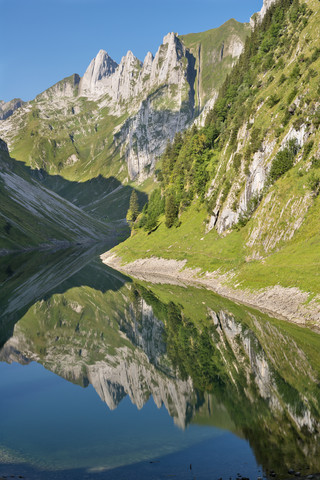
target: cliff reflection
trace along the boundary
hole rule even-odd
[[[222,299],[205,290],[172,286],[153,286],[140,283],[130,283],[118,278],[117,288],[96,290],[88,280],[85,286],[78,286],[81,282],[70,283],[69,287],[33,305],[15,326],[13,335],[5,344],[0,353],[0,361],[25,363],[35,361],[68,380],[86,387],[91,384],[110,409],[114,409],[127,394],[140,410],[152,395],[157,407],[164,405],[179,427],[184,428],[190,423],[215,426],[229,430],[249,440],[258,461],[267,469],[275,468],[284,473],[291,467],[308,467],[314,471],[320,470],[320,389],[319,385],[320,337],[316,334],[271,318]],[[101,264],[93,263],[80,273],[83,278],[101,276]],[[113,272],[103,274],[112,277]]]

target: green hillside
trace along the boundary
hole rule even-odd
[[[320,292],[320,220],[320,150],[319,116],[320,56],[320,7],[318,1],[310,0],[306,2],[279,0],[268,12],[263,21],[246,41],[246,47],[237,64],[223,85],[215,105],[202,129],[193,128],[182,135],[178,135],[162,157],[158,172],[158,193],[154,194],[135,224],[131,238],[113,250],[126,262],[139,258],[156,256],[187,261],[186,267],[200,268],[200,272],[228,273],[228,283],[235,288],[255,290],[270,286],[296,287],[309,294],[309,302]]]
[[[72,203],[66,200],[44,186],[34,178],[33,172],[22,163],[11,158],[6,150],[2,148],[0,155],[0,252],[30,248],[49,247],[59,247],[77,243],[100,242],[107,239],[116,238],[125,232],[121,226],[117,225],[117,233],[111,221],[103,222],[93,217]]]
[[[190,51],[196,59],[195,67],[197,71],[196,86],[196,96],[197,102],[200,100],[200,106],[198,102],[196,105],[201,108],[212,96],[216,92],[220,89],[226,77],[226,73],[230,71],[235,62],[230,53],[236,51],[239,46],[238,38],[241,38],[243,44],[250,32],[250,28],[249,24],[243,24],[233,19],[229,19],[225,24],[218,28],[199,33],[193,33],[179,36],[183,43]]]

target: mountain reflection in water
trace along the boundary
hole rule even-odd
[[[133,281],[106,267],[97,259],[92,260],[83,252],[69,252],[66,258],[53,258],[41,275],[33,269],[29,277],[25,271],[19,286],[12,267],[3,284],[2,302],[4,314],[0,315],[2,326],[0,360],[8,363],[17,362],[24,365],[34,362],[41,364],[48,370],[73,383],[85,387],[91,385],[110,410],[115,410],[126,396],[141,410],[151,396],[158,408],[164,406],[180,430],[190,426],[213,427],[231,432],[237,436],[248,440],[258,463],[262,465],[265,473],[275,469],[280,476],[286,476],[289,468],[299,469],[303,473],[320,471],[320,389],[319,385],[320,359],[320,337],[313,332],[271,318],[254,310],[234,304],[203,289],[148,284]],[[82,260],[89,261],[80,271],[75,260]],[[5,446],[5,439],[1,437],[0,444]],[[23,298],[19,297],[23,285]],[[39,292],[39,280],[43,288]]]

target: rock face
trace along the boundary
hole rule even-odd
[[[8,150],[8,148],[6,142],[4,142],[1,138],[0,140],[0,150],[5,151],[3,152],[9,153]]]
[[[154,103],[163,98],[163,93],[160,89],[158,93],[142,102],[141,107],[137,114],[129,118],[124,124],[116,135],[116,144],[119,144],[121,151],[127,161],[129,177],[133,179],[138,177],[142,180],[148,176],[150,171],[154,166],[158,157],[162,154],[168,141],[173,139],[176,133],[185,129],[193,119],[193,109],[192,104],[186,104],[185,110],[172,111],[168,109],[159,110],[154,108]]]
[[[262,22],[262,21],[268,10],[276,1],[277,0],[263,0],[263,5],[260,11],[256,13],[251,17],[250,22],[251,27],[254,28],[255,25]]]
[[[104,51],[100,51],[96,58],[91,62],[80,84],[80,95],[88,97],[99,102],[101,106],[106,106],[118,115],[123,115],[125,111],[129,111],[131,115],[114,135],[115,144],[120,147],[121,153],[126,160],[130,178],[145,179],[154,165],[157,158],[163,151],[168,141],[172,140],[176,132],[186,129],[192,122],[194,118],[194,83],[195,79],[194,58],[183,45],[175,33],[169,33],[165,37],[155,56],[148,52],[142,64],[130,51],[125,55],[118,66]]]
[[[130,50],[118,64],[103,50],[92,60],[82,78],[75,74],[61,81],[36,97],[34,101],[27,103],[6,121],[0,122],[0,134],[8,144],[11,151],[15,151],[26,136],[29,150],[24,152],[25,158],[20,158],[35,168],[50,169],[50,173],[69,174],[72,169],[83,172],[82,165],[95,164],[96,157],[101,163],[95,169],[95,176],[106,169],[105,162],[114,157],[121,159],[119,163],[112,162],[112,175],[120,176],[123,169],[122,159],[126,161],[128,178],[142,181],[152,173],[157,159],[163,152],[168,142],[173,140],[175,134],[188,128],[198,117],[203,122],[216,97],[215,79],[211,82],[203,81],[208,91],[201,87],[203,102],[196,90],[197,78],[212,71],[219,65],[219,79],[224,78],[242,51],[245,37],[249,26],[237,23],[236,28],[231,25],[212,30],[212,38],[220,37],[206,46],[205,58],[210,57],[210,65],[196,66],[197,54],[189,49],[182,38],[173,32],[166,34],[154,57],[149,51],[142,63]],[[31,141],[28,126],[32,120]],[[91,166],[86,176],[93,175]],[[199,34],[200,43],[203,37]]]
[[[106,79],[112,74],[113,74],[117,67],[117,63],[113,61],[106,51],[100,50],[96,57],[92,60],[85,73],[81,80],[80,93],[87,94],[93,94],[102,90]]]
[[[14,99],[8,102],[0,101],[0,120],[4,120],[8,118],[19,108],[25,103],[20,99]]]
[[[274,138],[266,138],[262,143],[261,148],[253,156],[247,172],[244,177],[244,187],[240,195],[236,208],[234,206],[234,200],[239,184],[237,179],[232,186],[226,201],[221,208],[220,204],[221,196],[218,198],[217,203],[210,220],[207,229],[208,231],[215,227],[220,235],[231,228],[242,217],[246,215],[250,208],[250,204],[259,197],[267,183],[268,175],[272,161],[275,155],[275,150],[277,142]],[[264,234],[269,241],[264,241],[265,251],[269,251],[273,248],[282,240],[287,239],[291,239],[296,230],[301,226],[305,214],[311,204],[310,194],[305,196],[306,197],[299,200],[293,196],[288,202],[282,213],[282,221],[284,221],[284,211],[288,209],[288,216],[289,212],[288,205],[292,210],[292,205],[296,205],[296,212],[297,220],[292,224],[288,221],[287,230],[279,232],[274,232],[271,239],[271,224],[278,223],[270,218],[268,224],[261,218],[259,224],[260,232],[258,236],[256,227],[254,235],[251,234],[247,245],[253,246],[255,240]],[[285,149],[289,141],[295,141],[299,149],[302,149],[308,140],[310,132],[308,132],[305,124],[302,124],[300,128],[296,130],[292,125],[282,141],[279,150]],[[240,151],[241,141],[247,139],[247,126],[244,126],[243,132],[240,130],[238,137],[239,144],[238,145]],[[267,196],[262,203],[266,214],[266,209],[270,207],[270,203],[271,197]],[[219,174],[218,172],[217,176],[213,181],[209,191],[209,195],[214,191]],[[230,156],[229,165],[233,160],[234,154]]]

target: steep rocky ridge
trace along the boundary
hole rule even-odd
[[[217,198],[208,229],[215,227],[220,234],[227,230],[250,213],[253,203],[263,196],[262,208],[257,212],[262,228],[259,235],[263,237],[263,250],[268,253],[284,240],[290,239],[302,224],[308,210],[314,203],[315,197],[306,187],[306,173],[310,170],[312,154],[316,159],[320,156],[319,137],[317,126],[318,105],[317,96],[318,75],[320,70],[317,48],[319,31],[318,25],[319,17],[319,10],[311,0],[308,4],[311,8],[300,21],[298,29],[302,32],[298,37],[296,32],[297,26],[289,23],[283,39],[271,54],[278,60],[271,63],[271,68],[267,69],[259,75],[253,88],[264,89],[255,100],[249,117],[234,130],[237,134],[235,145],[230,148],[230,136],[225,143],[225,149],[220,158],[220,165],[209,189],[208,197],[214,194]],[[269,182],[269,174],[273,161],[279,152],[286,150],[290,141],[294,141],[298,152],[294,162],[303,180],[296,180],[290,194],[283,182],[282,190],[286,200],[276,201],[278,187],[264,197]],[[225,188],[220,185],[227,183],[235,164],[240,159],[241,163],[238,169],[236,181],[232,181],[226,198]],[[267,223],[262,227],[262,222],[266,222],[266,210],[272,204],[274,209],[281,205],[281,220],[287,223],[287,228],[282,229],[278,214],[273,211],[269,213]],[[274,2],[265,2],[259,18],[261,22]],[[247,243],[252,246],[257,243],[257,228],[251,235]],[[294,41],[290,50],[286,52],[283,46],[293,35]],[[293,211],[296,216],[295,222],[291,222]],[[301,66],[295,71],[297,60]]]
[[[13,155],[34,168],[42,168],[51,173],[59,174],[68,179],[86,180],[101,174],[107,177],[113,175],[123,181],[129,178],[141,181],[150,175],[158,157],[176,133],[188,127],[202,111],[205,100],[212,96],[240,53],[249,27],[234,21],[212,31],[197,35],[197,42],[201,43],[202,34],[204,39],[206,55],[212,54],[212,61],[202,66],[201,78],[206,77],[206,82],[200,80],[203,99],[201,104],[197,105],[196,90],[198,70],[195,66],[197,60],[192,52],[175,33],[166,35],[154,58],[150,51],[142,63],[129,51],[122,59],[118,66],[103,49],[93,59],[83,77],[75,75],[63,80],[20,108],[9,118],[0,122],[0,134],[7,142]],[[219,75],[210,79],[209,71],[218,64]],[[225,46],[223,62],[216,52],[221,50],[222,42]]]

